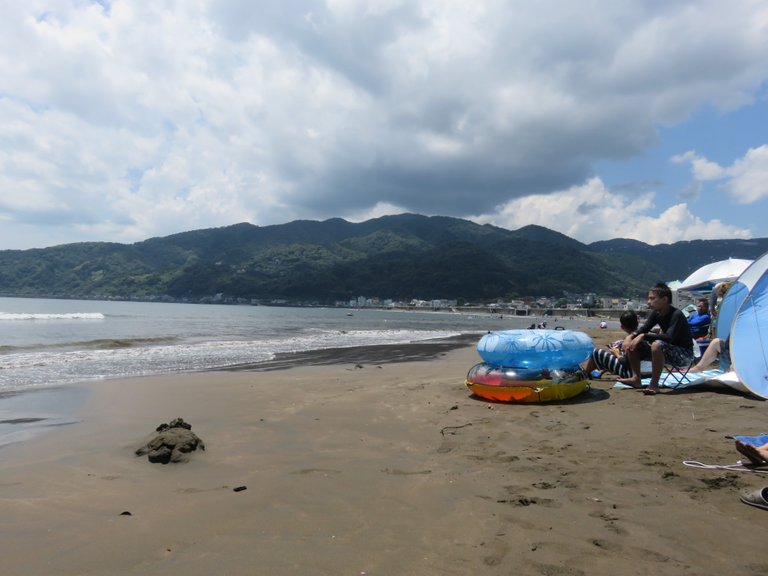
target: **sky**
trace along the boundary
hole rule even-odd
[[[653,244],[699,239],[768,237],[768,4],[763,0],[293,0],[0,0],[0,249],[29,249],[83,241],[135,242],[184,231],[247,222],[260,226],[339,217],[356,222],[402,212],[460,217],[513,230],[535,223],[586,243],[627,237]]]

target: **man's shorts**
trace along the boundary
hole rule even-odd
[[[665,363],[677,367],[686,367],[692,363],[694,359],[693,351],[684,347],[673,345],[663,341],[660,341],[664,355]],[[650,360],[652,356],[651,349],[651,344],[644,340],[638,344],[637,350],[640,356],[641,360]]]

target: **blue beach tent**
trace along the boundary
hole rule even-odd
[[[731,332],[733,322],[739,309],[749,293],[763,274],[768,266],[768,253],[766,253],[751,264],[741,273],[725,295],[722,301],[718,312],[717,329],[717,337],[723,340],[727,339]]]
[[[738,304],[737,309],[730,322],[730,350],[733,367],[742,383],[753,393],[768,400],[768,252],[753,263],[738,279],[728,292],[722,303],[724,304],[735,288],[733,305]],[[723,305],[718,320],[718,337],[725,333],[728,317],[722,317]]]

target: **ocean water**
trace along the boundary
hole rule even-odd
[[[75,415],[86,394],[82,388],[64,385],[118,378],[201,371],[256,364],[272,360],[277,354],[372,345],[401,344],[443,339],[462,334],[477,334],[478,338],[490,331],[525,327],[541,318],[394,310],[278,307],[0,298],[0,447],[29,439],[62,426],[76,423]],[[584,319],[550,321],[550,328],[559,325],[571,329],[579,329],[591,324]]]
[[[103,379],[207,370],[268,361],[277,354],[330,348],[418,342],[476,332],[522,327],[530,323],[531,318],[521,318],[429,312],[362,309],[304,308],[34,299],[0,298],[0,394]]]

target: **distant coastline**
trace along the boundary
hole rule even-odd
[[[217,300],[210,298],[196,300],[186,299],[176,299],[169,297],[146,298],[126,297],[95,297],[51,295],[31,296],[19,294],[0,293],[0,298],[10,298],[19,299],[103,302],[123,302],[236,306],[260,306],[280,308],[335,308],[353,310],[372,310],[429,312],[440,313],[497,315],[514,317],[583,319],[587,318],[618,319],[627,308],[520,308],[506,307],[502,304],[468,305],[458,305],[449,307],[419,306],[402,303],[390,305],[377,305],[355,306],[347,304],[326,304],[286,301],[243,301],[243,299],[227,299]]]

